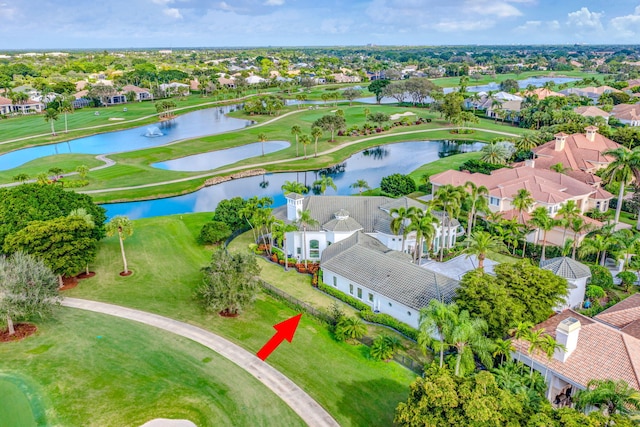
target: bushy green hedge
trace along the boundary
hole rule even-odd
[[[417,341],[418,331],[410,326],[404,323],[399,321],[391,316],[387,314],[381,313],[374,313],[369,309],[365,310],[361,310],[360,314],[364,320],[374,323],[376,323],[391,327],[407,337]]]
[[[361,301],[342,292],[323,283],[318,283],[318,289],[348,304],[361,311],[366,310],[370,310],[369,306]]]
[[[63,182],[63,187],[66,188],[77,188],[84,187],[89,185],[89,181],[87,180],[71,180],[67,181],[60,181]]]
[[[460,171],[468,171],[471,173],[480,173],[488,175],[493,171],[499,169],[506,167],[503,165],[492,164],[478,160],[470,159],[461,164],[459,168]]]

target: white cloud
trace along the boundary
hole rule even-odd
[[[619,38],[624,39],[630,39],[635,38],[637,42],[637,37],[640,36],[640,6],[637,6],[633,14],[613,18],[609,21],[614,34]]]
[[[603,26],[600,18],[605,14],[603,13],[591,12],[587,7],[583,7],[579,10],[574,12],[569,12],[568,17],[567,24],[574,27],[578,29],[595,30],[602,30]]]
[[[349,32],[350,28],[351,21],[341,21],[337,19],[326,19],[321,22],[320,29],[322,32],[332,34],[343,34]]]
[[[465,7],[467,12],[476,13],[482,15],[491,15],[502,18],[516,16],[521,16],[522,12],[515,7],[505,2],[486,1],[470,0]]]
[[[284,5],[285,1],[286,0],[268,0],[263,3],[263,4],[267,6],[280,6]]]
[[[163,12],[166,16],[176,19],[182,19],[183,17],[180,12],[179,9],[175,8],[166,8],[168,9],[164,9]]]
[[[494,26],[494,22],[491,20],[474,20],[470,21],[452,20],[445,20],[435,24],[434,28],[439,31],[446,32],[472,31],[476,31],[491,28]]]
[[[165,5],[172,3],[173,3],[174,0],[151,0],[153,3],[164,6]]]

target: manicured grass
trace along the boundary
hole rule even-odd
[[[602,81],[606,75],[585,72],[575,70],[577,71],[526,71],[518,74],[514,73],[500,74],[496,74],[495,76],[487,75],[481,75],[480,80],[470,79],[469,80],[468,86],[483,85],[493,82],[499,83],[508,79],[523,80],[532,77],[570,77],[580,79],[587,77],[594,77]],[[431,80],[440,87],[452,87],[459,86],[460,77],[444,77]]]
[[[34,179],[39,173],[46,173],[51,168],[55,166],[61,168],[65,173],[70,172],[74,172],[77,167],[81,165],[85,165],[91,168],[99,166],[105,163],[96,159],[95,156],[86,154],[65,154],[63,155],[49,156],[33,160],[20,167],[20,172],[15,169],[4,171],[0,171],[0,182],[10,182],[18,173],[25,173]]]
[[[424,165],[411,172],[409,175],[417,182],[422,182],[422,177],[425,175],[431,176],[448,170],[457,170],[465,162],[469,160],[478,160],[481,156],[481,152],[470,152],[468,153],[462,153],[442,158],[430,163]]]
[[[188,419],[200,426],[236,425],[240,426],[269,425],[305,426],[295,413],[264,385],[243,370],[213,351],[189,340],[139,323],[75,309],[61,308],[52,321],[38,323],[38,334],[20,342],[0,344],[0,371],[28,376],[38,387],[38,391],[47,401],[47,420],[39,425],[90,426],[137,426],[155,418],[171,418]],[[0,425],[21,426],[30,424],[5,424],[6,419],[0,416]],[[2,393],[2,407],[9,407]]]
[[[3,426],[34,427],[38,425],[33,413],[29,400],[23,391],[14,382],[17,378],[12,378],[14,381],[10,381],[2,376],[0,376],[0,393],[2,404],[0,407],[0,420]],[[40,419],[42,425],[45,419]]]
[[[153,312],[204,327],[237,343],[250,351],[255,352],[273,335],[273,325],[296,314],[284,304],[261,293],[254,305],[236,319],[229,319],[203,312],[193,297],[195,288],[201,283],[200,268],[206,265],[211,251],[196,244],[195,239],[202,224],[211,217],[211,213],[197,214],[153,218],[134,221],[135,234],[125,242],[129,265],[135,274],[128,277],[119,277],[122,267],[117,238],[110,238],[101,242],[97,262],[91,268],[97,272],[96,277],[82,281],[78,287],[69,291],[65,295],[106,301]],[[416,375],[397,364],[372,361],[365,357],[366,347],[334,342],[326,327],[309,316],[303,316],[293,343],[281,345],[266,361],[281,371],[304,389],[332,414],[342,426],[391,425],[396,404],[406,398],[409,384]]]

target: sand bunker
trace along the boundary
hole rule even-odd
[[[407,112],[396,114],[394,114],[390,116],[390,120],[394,121],[406,116],[415,116],[416,114],[412,112],[408,111]]]
[[[172,419],[167,419],[160,418],[149,421],[140,427],[198,427],[194,423],[188,420]]]

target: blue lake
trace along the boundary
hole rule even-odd
[[[239,105],[233,105],[199,110],[181,115],[172,120],[125,130],[94,135],[60,143],[21,149],[0,155],[0,170],[12,169],[32,160],[46,156],[71,153],[96,155],[138,150],[166,144],[183,139],[192,138],[234,130],[240,129],[250,125],[252,121],[228,117],[226,113],[237,110]]]
[[[153,164],[151,166],[161,169],[177,171],[205,171],[214,169],[240,161],[249,158],[261,156],[263,148],[262,143],[258,142],[237,147],[209,152]],[[290,143],[286,141],[266,141],[264,144],[264,154],[272,153],[289,147]]]
[[[233,180],[204,188],[192,193],[176,197],[144,201],[109,204],[102,205],[107,209],[107,216],[126,215],[133,219],[194,212],[212,212],[221,200],[238,196],[248,198],[253,196],[264,197],[272,197],[274,201],[273,206],[279,206],[285,203],[281,188],[285,181],[297,181],[311,187],[316,180],[324,174],[332,177],[337,187],[337,192],[330,188],[326,190],[327,195],[347,195],[357,193],[358,190],[349,187],[359,179],[367,181],[371,187],[378,187],[382,177],[395,173],[408,173],[420,166],[445,156],[459,152],[479,151],[483,143],[458,143],[451,141],[412,141],[382,146],[362,151],[353,155],[340,164],[318,171],[275,173]]]

